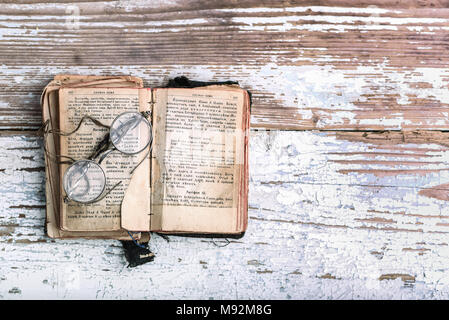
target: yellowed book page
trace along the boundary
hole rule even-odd
[[[92,232],[74,231],[67,231],[59,229],[60,220],[59,217],[59,187],[59,167],[56,163],[45,157],[46,163],[46,197],[47,201],[46,208],[46,227],[48,236],[52,238],[102,238],[126,240],[130,239],[129,235],[125,230],[111,231],[96,231]],[[66,85],[76,85],[83,81],[88,81],[91,87],[100,86],[96,81],[102,81],[111,77],[98,76],[98,77],[87,76],[57,75],[54,80],[44,89],[41,99],[43,122],[52,119],[51,128],[59,128],[58,116],[59,104],[59,96],[58,91],[61,86]],[[113,84],[122,87],[134,87],[138,86],[142,87],[142,80],[138,78],[132,77],[117,76],[112,78],[121,79],[120,83]],[[57,143],[59,149],[59,140],[56,135],[48,134],[45,140],[46,149],[53,154],[58,153],[55,149]],[[145,233],[142,238],[140,232],[133,235],[137,239],[147,240],[143,238],[149,238],[149,233]],[[126,83],[122,81],[129,79]],[[113,83],[108,83],[109,87]]]
[[[150,150],[144,152],[148,153],[145,158],[134,171],[130,180],[128,187],[125,192],[121,207],[121,224],[122,228],[131,231],[149,231],[151,212],[151,205],[150,170]],[[140,90],[140,111],[144,111],[151,114],[152,110],[152,92],[150,88],[145,90]]]
[[[154,116],[155,141],[153,151],[152,179],[153,185],[152,211],[154,222],[150,229],[171,232],[218,233],[235,233],[238,221],[238,198],[240,182],[240,173],[243,167],[243,144],[242,117],[244,98],[244,91],[240,89],[225,89],[197,88],[195,89],[157,89]]]
[[[136,155],[126,155],[114,150],[101,164],[106,176],[106,190],[110,189],[121,180],[121,184],[100,201],[89,204],[82,204],[72,201],[65,202],[62,198],[60,202],[61,210],[61,229],[72,231],[109,231],[121,229],[121,204],[131,177],[131,172],[147,153],[144,151]],[[127,111],[140,111],[147,102],[141,99],[142,93],[149,89],[125,88],[63,88],[59,90],[60,112],[60,129],[64,132],[69,132],[75,129],[84,115],[88,115],[107,125],[111,125],[112,121],[120,114]],[[98,142],[102,140],[108,132],[107,128],[100,127],[87,119],[77,132],[69,136],[61,137],[60,142],[61,155],[65,155],[78,160],[87,158],[93,151]],[[63,164],[61,170],[60,189],[62,190],[62,176],[69,165]],[[149,177],[149,166],[146,165],[145,174]],[[65,198],[65,192],[60,195]],[[148,193],[142,195],[149,197]]]

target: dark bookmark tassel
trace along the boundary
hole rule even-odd
[[[236,81],[217,81],[213,82],[195,81],[189,79],[185,76],[178,76],[180,77],[176,77],[173,79],[169,79],[169,81],[166,87],[169,88],[193,88],[206,86],[213,85],[238,85],[240,84]],[[252,95],[250,91],[246,90],[249,96],[250,104],[250,110],[251,112],[252,100]]]
[[[148,248],[148,243],[141,243],[139,246],[134,243],[134,241],[121,241],[125,252],[126,259],[129,263],[127,267],[130,268],[136,267],[145,263],[153,261],[155,256]]]
[[[238,82],[234,81],[219,81],[211,82],[199,81],[195,81],[191,80],[184,76],[178,76],[180,77],[176,77],[173,79],[169,79],[169,81],[166,87],[171,88],[193,88],[206,86],[213,85],[238,85]]]

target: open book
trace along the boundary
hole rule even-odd
[[[248,162],[248,138],[250,103],[248,92],[235,85],[212,85],[194,88],[143,88],[141,79],[133,77],[92,77],[63,75],[56,77],[46,88],[42,96],[43,120],[48,122],[51,132],[45,137],[46,160],[47,232],[51,238],[77,237],[129,238],[127,231],[138,232],[137,237],[151,231],[166,233],[224,234],[242,234],[247,228]],[[71,201],[63,187],[63,177],[70,164],[66,159],[78,160],[87,158],[108,135],[112,121],[125,112],[139,112],[148,116],[148,120],[151,125],[152,141],[143,151],[136,154],[127,154],[115,151],[107,155],[100,165],[105,177],[107,194],[97,201],[88,204]],[[80,122],[85,115],[95,119]],[[63,135],[56,132],[73,133]]]

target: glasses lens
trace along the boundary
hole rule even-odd
[[[105,188],[106,182],[106,177],[102,168],[95,162],[88,160],[81,160],[74,163],[68,167],[64,174],[63,181],[63,187],[66,194],[69,198],[77,202],[84,203],[89,203],[99,198],[102,194]]]
[[[135,154],[144,150],[150,143],[152,135],[150,122],[139,112],[126,112],[119,115],[113,122],[110,128],[110,139],[115,148],[119,151],[126,154]]]

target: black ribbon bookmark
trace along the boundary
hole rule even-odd
[[[128,268],[131,268],[153,261],[155,256],[148,248],[148,243],[141,243],[141,246],[137,246],[133,241],[121,241],[125,252],[125,256],[128,263]]]
[[[199,81],[195,81],[191,80],[184,76],[179,76],[181,77],[176,77],[173,79],[169,79],[168,83],[166,87],[167,88],[193,88],[212,85],[238,85],[238,82],[234,81],[211,82]]]
[[[178,76],[180,77],[176,77],[173,79],[169,79],[168,84],[164,87],[167,88],[194,88],[207,86],[212,85],[238,85],[240,84],[236,81],[218,81],[212,82],[200,81],[196,81],[188,79],[186,76]],[[246,90],[248,93],[250,101],[250,110],[251,112],[252,100],[252,93],[248,90]]]

